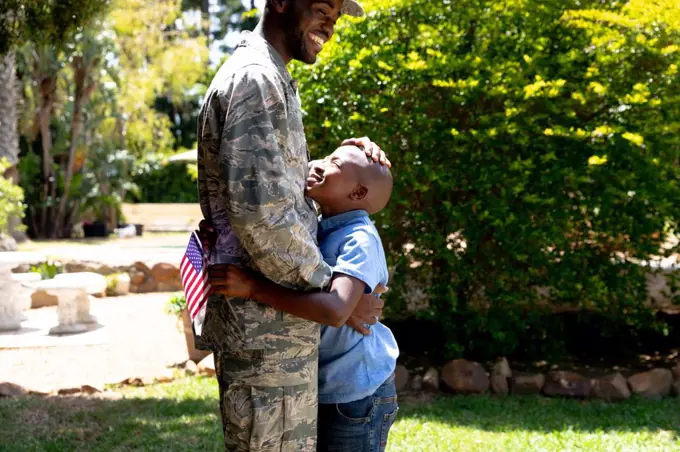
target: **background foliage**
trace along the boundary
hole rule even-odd
[[[10,232],[9,227],[10,219],[16,217],[21,218],[23,215],[22,201],[23,203],[23,193],[21,189],[6,178],[2,176],[9,165],[6,159],[0,159],[0,234],[6,234]]]
[[[554,305],[592,310],[626,325],[630,335],[654,325],[652,314],[644,306],[646,295],[643,261],[677,252],[677,247],[663,247],[680,220],[679,120],[680,2],[552,1],[521,0],[434,2],[423,0],[371,1],[372,11],[365,21],[346,20],[315,66],[296,66],[295,76],[300,79],[308,138],[313,155],[324,155],[349,136],[368,135],[385,148],[394,164],[396,187],[389,207],[376,217],[394,271],[389,303],[397,313],[419,297],[427,307],[423,315],[444,326],[449,355],[488,356],[514,353],[520,345],[532,344],[540,352],[552,347],[550,336],[556,325],[545,321],[540,308],[548,296]]]

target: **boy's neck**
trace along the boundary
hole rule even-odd
[[[321,215],[322,213],[322,218],[328,218],[332,217],[348,212],[361,209],[357,207],[347,208],[340,208],[334,209],[327,206],[320,205]]]

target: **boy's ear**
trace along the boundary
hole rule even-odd
[[[363,199],[367,196],[368,192],[368,190],[366,186],[359,184],[352,192],[350,195],[350,199],[354,201],[358,201]]]

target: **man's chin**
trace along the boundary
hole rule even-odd
[[[307,49],[303,49],[298,53],[300,54],[294,55],[294,60],[295,59],[309,65],[316,63],[317,58],[317,54],[312,52],[307,51]]]

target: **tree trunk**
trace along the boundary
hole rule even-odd
[[[17,91],[15,60],[15,52],[10,52],[0,57],[0,159],[6,159],[11,166],[7,169],[3,176],[15,184],[19,184],[19,174],[17,165],[19,160],[19,138],[17,118]],[[21,223],[21,218],[9,218],[9,232],[18,241],[25,240],[25,234],[17,230]]]
[[[3,56],[0,56],[0,159],[6,158],[12,167],[18,164],[19,144],[17,122],[17,86],[15,76],[15,54],[11,52]]]
[[[57,238],[62,238],[69,225],[65,224],[68,219],[66,216],[66,208],[73,176],[73,169],[78,141],[83,131],[84,126],[83,113],[84,106],[89,100],[97,82],[93,81],[88,82],[91,71],[97,64],[100,59],[96,58],[88,62],[81,56],[73,57],[72,64],[74,72],[74,80],[75,84],[73,106],[74,104],[71,128],[71,137],[67,165],[65,169],[64,186],[64,190],[61,197],[57,213],[55,234]]]

